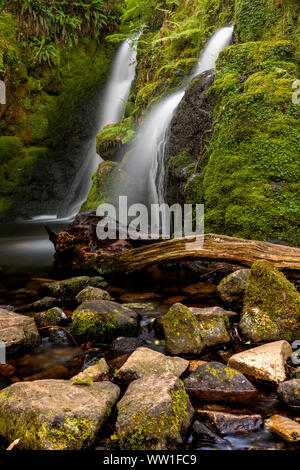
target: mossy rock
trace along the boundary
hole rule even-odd
[[[67,317],[64,312],[64,311],[57,307],[53,307],[53,308],[46,310],[48,311],[40,312],[36,313],[34,317],[38,327],[55,326],[62,325],[66,323],[67,323]]]
[[[52,297],[65,300],[75,300],[76,296],[84,289],[88,287],[93,287],[106,289],[107,285],[103,277],[99,276],[90,277],[88,276],[80,276],[72,278],[59,281],[52,282],[46,283],[41,284],[40,289],[40,293],[45,296]]]
[[[125,147],[131,141],[134,136],[135,132],[134,127],[134,123],[132,118],[127,118],[116,124],[112,124],[105,127],[97,136],[96,148],[99,155],[103,160],[115,161],[121,149]]]
[[[280,272],[271,264],[265,261],[259,261],[254,263],[251,269],[251,273],[246,288],[243,310],[243,314],[240,324],[241,331],[246,338],[254,342],[283,340],[292,341],[300,338],[300,294],[292,283]]]

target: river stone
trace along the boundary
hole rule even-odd
[[[144,347],[140,347],[134,352],[120,369],[117,374],[116,377],[126,382],[130,382],[139,379],[148,377],[153,375],[158,376],[169,373],[179,378],[187,369],[189,365],[189,362],[179,357],[169,357],[159,352]]]
[[[300,338],[300,295],[293,284],[280,272],[271,263],[264,261],[259,261],[253,264],[246,289],[243,308],[243,315],[240,322],[240,327],[244,336],[255,343],[260,342],[282,340],[292,341]]]
[[[283,382],[286,378],[285,364],[287,360],[292,354],[291,346],[285,341],[279,341],[266,344],[231,356],[228,362],[228,365],[252,378],[269,382],[278,383]]]
[[[37,325],[38,327],[55,326],[62,325],[67,323],[67,317],[64,312],[64,311],[57,307],[55,307],[43,312],[39,312],[35,313],[34,317]]]
[[[110,294],[106,291],[102,289],[90,286],[88,286],[88,287],[82,290],[76,297],[76,302],[81,303],[85,301],[102,300],[111,300],[111,298]]]
[[[81,276],[64,280],[46,283],[41,284],[40,289],[41,294],[45,296],[54,297],[59,299],[68,300],[74,300],[77,295],[84,289],[89,286],[105,289],[108,286],[103,277],[99,276],[92,277],[86,276]]]
[[[189,395],[193,398],[200,400],[215,402],[223,401],[228,402],[248,402],[257,395],[257,391],[255,388],[242,373],[223,364],[215,362],[211,362],[199,366],[197,370],[184,380],[185,387]]]
[[[207,307],[203,308],[193,307],[189,307],[189,309],[196,317],[199,316],[205,318],[223,317],[225,318],[234,317],[238,316],[236,315],[238,314],[232,311],[223,309],[224,308],[219,307],[215,306],[217,307]]]
[[[229,303],[235,303],[243,300],[246,288],[246,285],[250,275],[250,269],[241,269],[232,273],[224,278],[220,283],[217,288],[218,293],[220,297],[224,302]]]
[[[300,379],[293,379],[280,384],[277,390],[278,395],[282,401],[283,401],[287,404],[293,406],[299,406],[300,408]]]
[[[61,304],[62,302],[54,297],[43,297],[43,298],[37,301],[36,301],[29,306],[28,309],[35,312],[39,312],[48,310]]]
[[[91,366],[86,368],[86,369],[75,376],[71,378],[71,383],[79,382],[84,381],[82,382],[87,381],[87,385],[89,383],[88,380],[92,382],[96,382],[100,381],[100,379],[108,375],[109,373],[109,367],[105,359],[101,358],[97,363]]]
[[[179,444],[183,444],[183,437],[186,433],[190,425],[194,414],[194,410],[186,393],[181,381],[173,375],[166,374],[159,377],[153,376],[143,379],[136,380],[130,384],[124,396],[117,406],[118,410],[118,417],[116,427],[121,449],[125,450],[156,450],[177,449]]]
[[[170,353],[175,355],[178,354],[200,354],[204,346],[201,334],[201,328],[198,322],[188,308],[181,304],[174,304],[163,318],[163,328],[166,341],[166,350]]]
[[[193,429],[198,438],[199,438],[203,441],[210,442],[215,442],[217,443],[224,442],[224,439],[223,439],[214,432],[207,426],[203,423],[197,420],[193,425]]]
[[[198,313],[194,314],[199,324],[201,332],[202,341],[205,346],[213,346],[219,344],[227,343],[231,340],[227,329],[229,326],[229,320],[227,316],[214,316],[210,314],[205,314],[197,312]]]
[[[67,333],[67,332],[53,327],[48,329],[47,330],[49,340],[52,344],[59,345],[68,345],[72,342],[71,338]]]
[[[295,421],[283,416],[278,415],[274,415],[267,421],[266,427],[270,429],[270,431],[276,434],[286,441],[291,442],[300,442],[300,424]]]
[[[73,333],[79,342],[109,343],[117,336],[133,336],[137,334],[138,330],[138,314],[130,309],[125,308],[121,305],[115,302],[103,300],[101,301],[87,301],[81,304],[73,313]]]
[[[237,433],[240,433],[258,430],[263,424],[263,420],[261,416],[256,414],[252,415],[238,415],[229,413],[219,412],[214,411],[198,410],[198,413],[203,420],[213,425],[221,435],[225,435]]]
[[[144,345],[144,341],[142,339],[138,338],[123,337],[119,337],[114,340],[110,346],[111,351],[121,354],[131,353],[137,349],[138,348]]]
[[[93,387],[76,386],[65,380],[40,380],[40,381],[16,383],[5,389],[0,395],[0,435],[10,442],[20,438],[19,447],[26,450],[79,450],[90,447],[93,443],[103,423],[109,415],[113,406],[119,398],[120,391],[118,386],[109,382],[94,383]]]
[[[139,313],[146,312],[150,312],[155,310],[156,308],[155,304],[148,302],[150,303],[127,303],[122,305],[125,307],[136,311]]]
[[[32,348],[38,346],[40,343],[40,338],[34,319],[26,316],[2,309],[0,309],[0,340],[4,342],[7,353],[14,353],[23,348]]]

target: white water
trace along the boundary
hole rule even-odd
[[[135,76],[136,71],[137,43],[139,34],[136,38],[125,40],[120,47],[115,57],[104,95],[98,106],[98,111],[97,124],[95,127],[95,137],[87,144],[86,151],[86,156],[71,189],[68,194],[60,211],[59,217],[71,217],[76,215],[79,211],[81,206],[86,200],[92,184],[92,176],[97,169],[102,160],[96,151],[96,136],[105,126],[116,123],[123,119],[125,111],[125,106],[128,99]]]
[[[165,152],[167,144],[169,127],[176,110],[185,93],[185,88],[172,94],[157,104],[146,118],[140,130],[137,142],[132,150],[130,161],[127,167],[128,171],[134,174],[139,180],[149,172],[148,188],[149,196],[148,203],[163,204],[165,200],[165,173],[166,169],[165,160]],[[234,27],[231,26],[223,28],[213,35],[209,41],[204,51],[194,72],[188,81],[188,83],[199,74],[214,68],[218,57],[223,48],[229,45],[231,41]]]

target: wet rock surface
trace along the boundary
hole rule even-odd
[[[183,441],[183,437],[186,433],[190,425],[194,414],[194,410],[191,404],[182,384],[179,379],[171,375],[163,375],[159,377],[152,376],[145,379],[140,379],[135,381],[130,384],[124,396],[117,406],[118,410],[118,416],[116,428],[120,443],[121,449],[155,450],[176,449]]]
[[[156,351],[143,347],[137,349],[130,357],[120,369],[116,375],[117,378],[128,382],[139,379],[148,377],[153,375],[158,377],[168,373],[173,375],[179,377],[186,371],[189,365],[189,362],[179,357],[168,357]]]
[[[20,441],[19,447],[24,449],[39,450],[78,450],[86,448],[92,445],[101,426],[110,413],[120,394],[119,387],[109,382],[96,383],[91,387],[71,385],[68,381],[60,380],[41,380],[33,382],[16,383],[0,393],[0,435],[11,442],[18,437]]]
[[[288,405],[292,406],[296,406],[300,407],[300,379],[293,379],[280,384],[277,390],[278,395],[280,399]]]
[[[115,352],[116,353],[123,354],[130,353],[134,351],[138,348],[144,345],[144,341],[140,338],[119,337],[114,340],[110,346],[111,351]]]
[[[241,433],[258,430],[263,424],[263,418],[259,415],[238,415],[227,413],[210,411],[202,410],[204,411],[198,410],[198,413],[204,421],[209,423],[214,426],[219,433],[223,436],[236,433]]]
[[[103,300],[111,300],[111,298],[110,294],[106,291],[102,289],[95,287],[89,286],[81,291],[76,297],[76,300],[78,303],[82,303],[86,301]]]
[[[228,364],[231,367],[257,380],[267,381],[278,384],[286,379],[285,365],[288,357],[292,356],[292,349],[288,342],[284,341],[279,341],[266,344],[234,355],[229,359]]]
[[[92,384],[93,382],[97,382],[109,374],[109,367],[104,358],[102,358],[94,365],[87,367],[86,369],[75,376],[71,378],[71,383],[84,383],[84,382]]]
[[[246,285],[250,275],[250,269],[242,269],[238,270],[224,278],[218,286],[217,288],[219,296],[224,302],[229,303],[235,303],[242,302],[246,289]]]
[[[209,442],[214,442],[219,443],[223,442],[223,439],[214,432],[205,424],[197,420],[193,425],[193,429],[194,431],[201,440]]]
[[[78,277],[72,278],[64,280],[45,283],[41,284],[40,289],[40,293],[45,296],[50,297],[66,300],[74,300],[77,295],[84,289],[89,286],[105,289],[108,286],[103,277],[99,276],[90,277],[88,276],[82,276]]]
[[[7,353],[14,353],[24,348],[32,348],[38,346],[40,343],[40,337],[34,319],[26,316],[2,309],[0,309],[0,339],[5,345]]]
[[[286,417],[278,415],[273,415],[268,421],[267,425],[270,430],[279,436],[286,441],[291,442],[300,442],[300,424],[297,422]]]
[[[34,318],[38,327],[40,328],[48,326],[56,326],[63,325],[67,323],[67,317],[62,309],[61,309],[57,307],[55,307],[43,312],[39,312],[35,313]]]
[[[247,403],[257,397],[257,391],[255,388],[243,374],[223,364],[215,362],[211,362],[199,366],[188,378],[184,379],[184,384],[188,394],[195,399],[214,402],[222,401]]]

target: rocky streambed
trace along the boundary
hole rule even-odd
[[[0,366],[0,432],[2,449],[19,438],[17,447],[21,449],[198,449],[297,449],[300,441],[300,377],[299,360],[294,342],[300,339],[300,295],[292,283],[271,264],[262,261],[253,264],[252,269],[237,270],[216,284],[199,279],[191,284],[181,278],[176,284],[173,278],[145,284],[143,280],[106,280],[100,276],[84,276],[63,280],[37,278],[16,280],[3,279],[0,294],[0,338],[6,345],[7,363]]]

